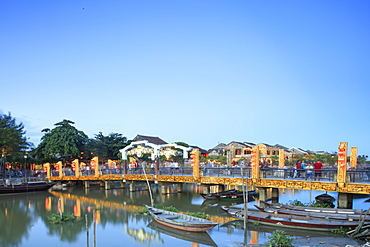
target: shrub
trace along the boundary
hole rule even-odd
[[[268,237],[269,239],[268,243],[266,243],[266,246],[271,247],[289,247],[293,246],[292,243],[294,239],[292,235],[287,234],[283,231],[279,230],[275,230],[272,235]]]

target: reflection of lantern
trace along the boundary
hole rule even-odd
[[[54,165],[55,170],[59,171],[59,165],[57,164]]]

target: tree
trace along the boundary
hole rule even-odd
[[[8,115],[0,113],[0,150],[1,156],[0,175],[4,173],[5,165],[4,165],[6,161],[11,162],[20,162],[23,158],[23,156],[29,147],[30,148],[32,145],[32,143],[28,142],[25,136],[26,132],[22,123],[18,124],[16,123],[16,119],[12,117],[9,112]]]
[[[367,164],[368,163],[367,158],[368,160],[368,156],[366,155],[358,155],[358,156],[357,160],[358,164]]]
[[[81,155],[79,154],[84,151],[84,145],[86,145],[88,141],[88,136],[82,131],[78,130],[73,126],[74,122],[69,120],[62,120],[64,121],[55,124],[56,127],[52,130],[48,129],[44,129],[41,131],[46,133],[41,139],[41,142],[37,148],[33,152],[39,158],[52,161],[57,160],[62,157],[64,158],[71,159],[77,158]]]
[[[24,126],[22,123],[18,124],[16,123],[16,119],[12,117],[10,113],[8,115],[0,114],[0,151],[2,151],[6,154],[15,154],[19,152],[25,152],[32,144],[28,142],[26,137],[24,136],[26,133],[24,130]]]
[[[119,154],[120,154],[119,150],[127,146],[128,145],[128,141],[126,137],[122,136],[122,134],[114,133],[109,134],[108,136],[104,136],[101,131],[99,134],[95,135],[95,139],[90,139],[87,146],[86,147],[86,152],[88,153],[92,153],[97,156],[112,159],[118,159]]]

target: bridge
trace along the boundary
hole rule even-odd
[[[50,169],[50,163],[44,166],[48,179],[55,181],[82,181],[87,188],[91,182],[101,181],[104,185],[106,189],[110,189],[110,181],[118,181],[122,183],[129,183],[131,187],[136,182],[141,182],[150,181],[155,183],[159,183],[164,187],[170,184],[178,184],[189,183],[200,184],[206,186],[223,186],[228,185],[241,186],[248,185],[249,188],[258,188],[260,199],[264,200],[267,195],[267,190],[272,189],[273,197],[278,197],[278,189],[284,189],[288,188],[295,189],[338,192],[338,207],[345,208],[350,208],[352,204],[353,194],[370,194],[370,170],[347,170],[347,143],[340,143],[339,147],[337,167],[327,169],[313,170],[314,177],[307,179],[303,176],[307,170],[287,169],[283,167],[263,168],[260,165],[260,157],[258,148],[252,150],[251,157],[251,166],[239,168],[230,167],[208,168],[199,166],[199,149],[193,149],[191,157],[194,166],[182,167],[160,167],[157,159],[154,167],[131,168],[127,166],[126,160],[124,160],[123,165],[114,167],[110,166],[103,168],[99,165],[98,157],[93,158],[91,162],[91,170],[83,170],[77,159],[72,162],[72,169],[62,169],[63,165],[61,162],[53,166],[55,170]],[[315,178],[316,173],[321,175]]]
[[[135,183],[149,181],[161,184],[164,188],[169,185],[174,184],[190,183],[199,184],[206,186],[223,186],[227,185],[242,186],[248,184],[249,188],[257,188],[260,194],[260,198],[264,200],[263,196],[267,194],[266,190],[272,188],[274,196],[278,197],[278,189],[286,188],[295,189],[338,192],[339,198],[338,202],[345,208],[352,204],[353,193],[362,194],[370,194],[370,171],[364,170],[349,171],[345,183],[338,182],[337,169],[321,169],[321,177],[306,179],[304,177],[304,170],[301,171],[301,177],[297,177],[297,173],[293,170],[277,168],[262,168],[258,178],[252,178],[252,168],[212,168],[202,169],[196,172],[193,167],[179,168],[164,167],[159,169],[159,173],[155,174],[154,168],[138,168],[130,169],[126,172],[122,169],[110,169],[85,171],[77,176],[75,172],[72,171],[59,174],[59,171],[50,171],[48,176],[51,181],[81,181],[88,188],[91,182],[99,181],[106,189],[110,189],[113,181],[130,184],[133,187]]]

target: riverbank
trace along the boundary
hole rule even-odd
[[[370,247],[370,244],[362,244],[353,239],[345,237],[312,237],[306,236],[308,237],[297,237],[293,240],[292,245],[292,246],[297,247]],[[268,245],[264,244],[257,244],[255,245],[251,244],[253,245],[248,245],[246,246],[253,247],[265,247]]]

